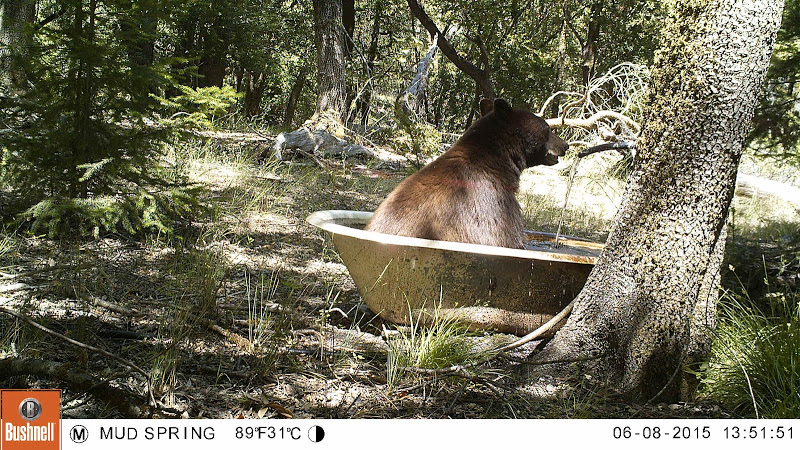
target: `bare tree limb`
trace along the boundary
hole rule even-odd
[[[417,0],[406,0],[412,13],[429,33],[432,38],[438,35],[438,45],[444,55],[460,70],[477,82],[485,98],[494,99],[496,96],[493,86],[489,77],[489,67],[484,67],[483,70],[461,56],[454,48],[449,41],[441,32],[436,24],[427,14]]]
[[[595,153],[610,150],[636,150],[636,142],[623,141],[621,142],[614,142],[606,143],[587,148],[578,152],[578,157],[582,158]]]
[[[577,92],[563,91],[558,91],[550,96],[544,103],[540,109],[537,115],[543,117],[551,103],[558,97],[562,95],[573,96],[582,96],[583,94]]]
[[[568,119],[563,117],[546,119],[548,125],[552,128],[563,128],[567,127],[582,128],[588,130],[596,130],[599,122],[604,119],[611,119],[621,122],[632,129],[638,134],[641,129],[640,125],[632,119],[622,114],[612,111],[600,111],[585,119]]]

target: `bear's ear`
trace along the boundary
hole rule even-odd
[[[492,100],[485,98],[483,98],[480,102],[480,106],[481,116],[484,116],[493,111],[494,107]]]
[[[506,101],[498,98],[494,100],[493,108],[497,115],[504,115],[512,113],[512,108],[510,104]]]

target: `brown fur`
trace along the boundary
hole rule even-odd
[[[435,160],[399,184],[376,210],[366,229],[370,231],[429,239],[462,242],[514,248],[522,248],[524,237],[521,208],[515,196],[518,190],[521,172],[526,168],[541,164],[554,165],[565,152],[568,145],[552,132],[544,120],[527,111],[512,108],[508,103],[500,99],[493,101],[485,99],[481,102],[482,115],[451,148]]]

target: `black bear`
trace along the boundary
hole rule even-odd
[[[515,248],[523,248],[524,236],[521,207],[515,196],[522,171],[536,165],[555,165],[568,148],[567,143],[553,133],[545,120],[528,111],[513,108],[504,100],[483,99],[480,104],[482,117],[474,123],[449,150],[398,185],[376,210],[365,229],[371,231],[413,237]]]

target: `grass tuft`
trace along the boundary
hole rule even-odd
[[[770,313],[764,313],[746,294],[734,295],[728,293],[720,303],[720,322],[717,329],[708,368],[704,375],[702,392],[706,396],[718,400],[736,412],[746,416],[761,418],[794,418],[800,416],[800,304],[796,295],[775,294],[769,297],[773,300]]]
[[[389,341],[389,348],[387,362],[387,383],[390,389],[395,387],[410,374],[403,369],[409,367],[428,369],[439,369],[457,365],[463,365],[487,357],[486,353],[475,349],[468,338],[471,333],[459,322],[442,316],[437,307],[431,315],[423,310],[415,312],[409,311],[409,326],[399,330],[399,336]]]

